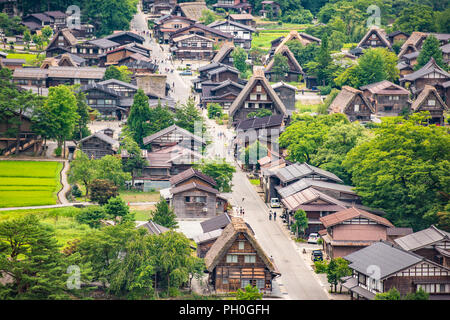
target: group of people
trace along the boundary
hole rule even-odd
[[[269,210],[269,220],[272,220],[272,215],[274,219],[275,222],[276,220],[276,211]]]
[[[239,215],[244,216],[245,212],[243,207],[239,207],[237,211],[238,211]]]

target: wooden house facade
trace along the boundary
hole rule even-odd
[[[364,49],[371,48],[376,48],[380,47],[385,48],[391,50],[392,48],[391,44],[387,38],[385,30],[378,27],[374,26],[369,29],[369,30],[361,40],[358,44],[357,47],[359,47]]]
[[[119,142],[108,135],[107,135],[100,130],[92,135],[84,138],[79,141],[79,148],[91,159],[99,159],[107,155],[113,155],[117,153],[119,146]]]
[[[351,276],[342,278],[344,281],[343,286],[348,289],[352,300],[373,300],[377,293],[384,293],[394,288],[398,290],[401,296],[411,293],[414,293],[421,289],[430,294],[430,300],[448,300],[450,297],[450,269],[429,260],[416,254],[404,250],[398,247],[384,241],[379,241],[369,246],[352,253],[343,258],[349,262],[349,267],[353,273]]]
[[[373,107],[374,111],[377,116],[397,116],[401,114],[409,112],[410,104],[409,96],[410,92],[404,88],[389,81],[386,80],[360,87],[360,89],[365,97],[369,100]]]
[[[218,83],[209,81],[202,83],[202,93],[200,97],[200,106],[205,109],[209,103],[217,103],[221,105],[224,110],[228,110],[231,105],[236,98],[244,87],[244,86],[238,83],[231,80],[227,80]]]
[[[292,116],[292,114],[296,111],[295,104],[296,100],[295,96],[297,91],[297,88],[284,82],[280,82],[273,84],[272,87],[279,97],[285,106],[287,111],[288,116]]]
[[[218,0],[217,3],[213,4],[213,9],[221,8],[227,11],[241,12],[245,12],[250,14],[252,10],[252,5],[246,0]]]
[[[233,58],[232,59],[232,54],[235,48],[233,44],[223,44],[221,48],[219,50],[214,56],[212,60],[213,63],[219,63],[234,67]]]
[[[173,55],[175,59],[202,60],[210,60],[214,53],[213,44],[215,42],[211,39],[195,34],[186,34],[172,39],[174,45],[171,49]]]
[[[228,33],[223,32],[199,23],[195,23],[184,28],[178,30],[170,35],[170,43],[173,43],[173,39],[186,35],[190,35],[194,34],[213,40],[215,45],[221,45],[224,43],[232,43],[234,36]]]
[[[165,44],[169,43],[170,38],[171,34],[179,30],[187,27],[195,23],[195,21],[189,19],[184,17],[178,16],[165,16],[158,19],[156,19],[154,29],[153,28],[154,37],[159,40],[160,43],[165,43]]]
[[[261,247],[257,242],[253,233],[249,227],[242,218],[233,217],[231,222],[223,231],[208,251],[205,257],[205,262],[207,270],[209,274],[209,282],[217,293],[222,293],[233,292],[246,287],[249,284],[255,286],[263,293],[268,294],[272,293],[272,281],[274,277],[280,275],[272,259],[267,256]]]
[[[327,233],[321,235],[323,242],[323,249],[330,259],[339,257],[343,257],[349,254],[380,240],[387,240],[387,229],[394,227],[388,220],[382,217],[375,215],[364,210],[351,207],[351,208],[318,218],[322,223]]]
[[[272,114],[280,114],[287,117],[287,112],[286,108],[281,100],[271,86],[269,82],[264,75],[264,71],[261,69],[255,69],[253,75],[239,95],[230,107],[229,112],[229,116],[233,123],[236,123],[248,118],[248,114],[252,112],[257,112],[262,109],[266,109],[272,112]]]
[[[174,6],[171,12],[171,15],[173,15],[185,17],[194,21],[198,22],[202,16],[204,10],[209,10],[207,6],[206,7],[206,2],[202,0],[198,0],[198,1],[179,3]]]
[[[251,14],[230,14],[229,17],[230,20],[255,28],[256,26],[256,22],[254,18]]]
[[[184,147],[193,151],[201,152],[203,147],[206,146],[204,139],[195,135],[188,131],[175,125],[173,125],[166,128],[143,139],[144,145],[150,145],[152,150],[155,151],[159,150],[176,145],[180,145]]]
[[[362,91],[356,89],[348,86],[343,86],[342,89],[330,105],[328,109],[330,114],[337,113],[341,113],[345,114],[350,121],[357,121],[366,122],[371,120],[371,115],[375,113],[372,105],[368,99],[364,96]]]
[[[435,87],[429,85],[425,85],[424,89],[420,93],[415,101],[411,104],[411,110],[414,112],[427,111],[430,113],[431,119],[428,120],[429,124],[444,125],[444,114],[449,108],[438,93]]]
[[[60,30],[55,34],[45,50],[46,52],[46,57],[54,57],[62,54],[71,52],[71,48],[75,46],[78,42],[76,38],[73,34],[70,29],[66,28]]]
[[[252,27],[235,22],[231,20],[224,20],[220,21],[215,21],[207,26],[214,29],[219,30],[225,33],[228,33],[234,36],[233,41],[234,45],[242,48],[246,50],[250,50],[252,41],[252,35],[256,30]]]

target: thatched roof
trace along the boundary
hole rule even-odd
[[[425,76],[426,75],[432,73],[438,73],[449,79],[450,79],[450,74],[448,73],[439,66],[436,62],[432,56],[430,60],[430,61],[421,68],[418,70],[412,73],[406,75],[398,81],[401,81],[399,82],[410,81],[414,81]]]
[[[370,36],[374,33],[375,33],[384,44],[384,45],[390,49],[391,49],[391,45],[389,41],[387,40],[385,31],[382,29],[376,26],[372,26],[362,39],[358,44],[357,47],[361,47],[362,44],[366,41],[367,41]]]
[[[410,47],[417,51],[419,50],[418,46],[420,41],[423,41],[428,35],[428,33],[414,31],[405,42],[404,42],[398,55],[399,58],[403,56],[406,52],[409,46]]]
[[[255,69],[253,76],[251,78],[235,100],[230,107],[229,111],[229,115],[233,116],[240,106],[241,108],[243,103],[250,93],[253,88],[257,83],[261,83],[265,89],[269,98],[273,101],[274,105],[279,111],[281,114],[286,115],[287,111],[283,103],[266,78],[263,69]]]
[[[302,68],[296,59],[294,55],[286,45],[283,45],[281,48],[276,54],[279,53],[288,58],[294,66],[295,68],[295,70],[289,70],[292,71],[296,71],[302,74],[303,74],[303,72]],[[270,72],[274,64],[274,59],[273,57],[266,67],[266,72]]]
[[[300,41],[303,45],[306,45],[310,43],[315,43],[319,44],[321,43],[321,39],[315,37],[305,33],[299,33],[299,32],[295,30],[291,30],[289,34],[285,37],[277,47],[274,53],[278,53],[287,42],[291,40],[296,40]]]
[[[219,51],[217,53],[214,57],[212,61],[212,62],[221,63],[225,57],[233,51],[235,47],[234,44],[230,43],[231,44],[225,43],[227,44],[223,44]]]
[[[438,100],[441,105],[442,105],[447,111],[448,107],[446,104],[442,99],[434,86],[426,85],[425,84],[424,88],[419,95],[416,100],[412,103],[411,108],[414,111],[419,111],[422,106],[423,102],[431,95],[434,95],[435,99]]]
[[[218,239],[214,243],[208,252],[205,257],[205,264],[208,271],[212,272],[222,258],[227,252],[228,250],[238,237],[240,233],[243,233],[244,235],[251,244],[270,272],[276,272],[276,268],[273,262],[266,254],[262,248],[258,243],[249,227],[241,217],[232,217],[231,222],[224,230]]]
[[[54,42],[58,40],[59,36],[62,36],[69,42],[70,46],[74,46],[77,44],[77,40],[75,36],[71,33],[70,29],[66,28],[64,29],[62,29],[56,33],[50,43],[48,44],[47,48],[48,48],[53,45]]]
[[[372,105],[362,93],[363,92],[359,90],[348,86],[343,86],[342,89],[333,101],[329,107],[329,111],[332,113],[345,113],[346,108],[347,108],[357,95],[360,95],[363,100],[369,108],[373,113],[375,112]]]
[[[201,18],[203,10],[209,10],[206,5],[205,1],[193,1],[195,2],[190,2],[180,3],[175,6],[173,10],[176,10],[178,6],[184,15],[184,16],[192,20],[197,21]]]

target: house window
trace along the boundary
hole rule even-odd
[[[266,288],[265,287],[265,280],[263,279],[256,279],[256,287],[260,289]]]
[[[392,111],[393,107],[391,106],[385,106],[384,109],[384,111]]]
[[[96,104],[96,100],[94,99],[89,99],[88,102],[88,104],[92,105]]]
[[[238,255],[228,254],[226,257],[226,262],[229,263],[237,263],[238,261]]]
[[[261,92],[262,90],[262,88],[259,84],[257,87],[256,85],[256,90],[257,92]]]
[[[360,110],[360,105],[359,104],[355,104],[354,106],[354,110],[355,112],[359,112]]]
[[[358,283],[365,285],[366,285],[367,281],[366,283],[366,277],[365,275],[360,273],[359,275],[358,273]]]
[[[244,241],[240,241],[239,240],[238,245],[239,250],[244,250]]]
[[[194,201],[197,203],[206,203],[206,196],[196,196]]]
[[[428,100],[428,105],[431,106],[435,106],[435,100]]]
[[[108,105],[109,105],[113,104],[112,100],[108,99],[106,101],[105,99],[105,104]]]
[[[255,263],[256,259],[256,256],[254,255],[245,255],[244,260],[245,263]]]
[[[377,41],[371,41],[371,45],[375,46],[377,43]]]
[[[192,202],[191,201],[191,197],[187,196],[185,198],[185,202],[188,203]]]
[[[257,95],[255,94],[250,94],[250,100],[257,100]]]
[[[222,284],[228,284],[228,278],[224,278],[222,281]]]
[[[267,95],[265,94],[261,94],[260,99],[263,100],[267,100]]]
[[[252,283],[251,279],[242,279],[241,282],[241,288],[245,288],[247,285],[251,285],[252,284],[251,281]]]

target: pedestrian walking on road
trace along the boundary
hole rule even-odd
[[[270,209],[269,214],[269,220],[272,220],[272,212]]]
[[[242,215],[243,217],[245,213],[243,207],[242,210]]]
[[[276,221],[276,212],[275,210],[273,214],[274,218],[274,221]]]

